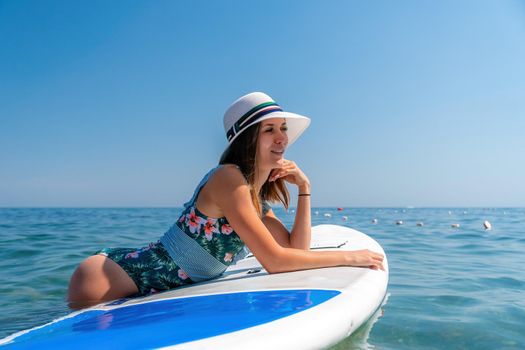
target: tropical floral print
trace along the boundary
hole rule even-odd
[[[221,226],[221,233],[227,235],[228,235],[233,232],[233,231],[232,227],[228,224],[227,225],[226,223]]]
[[[146,295],[194,283],[185,271],[175,264],[160,241],[138,249],[128,248],[107,248],[95,253],[105,255],[119,264],[133,280],[139,289],[138,295]],[[186,208],[177,221],[177,225],[209,253],[224,264],[229,265],[235,261],[235,256],[245,247],[244,243],[229,224],[225,217],[217,218],[208,217],[199,211],[193,204]],[[264,214],[269,210],[266,204]]]
[[[177,225],[209,253],[218,260],[228,265],[233,262],[235,255],[242,250],[245,244],[233,230],[225,217],[217,218],[212,218],[207,216],[198,210],[194,204],[185,209],[177,223]]]
[[[188,274],[187,276],[186,272],[181,269],[179,269],[178,272],[178,277],[183,280],[189,279],[188,278]]]
[[[140,249],[132,248],[106,248],[96,253],[106,256],[119,264],[132,279],[138,287],[139,291],[138,295],[146,295],[178,287],[193,282],[181,268],[175,264],[161,243],[151,243],[147,246]]]
[[[200,230],[202,223],[203,225],[206,221],[205,219],[201,217],[196,215],[195,210],[191,209],[190,212],[185,215],[186,218],[184,222],[191,233],[195,233]]]
[[[224,257],[223,260],[225,262],[231,262],[233,258],[233,253],[229,252],[227,252]]]

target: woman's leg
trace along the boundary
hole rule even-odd
[[[69,284],[68,293],[68,298],[69,306],[74,309],[78,309],[94,305],[103,302],[129,296],[137,293],[138,289],[136,285],[126,272],[115,262],[103,255],[94,255],[83,261],[75,271],[72,276]]]

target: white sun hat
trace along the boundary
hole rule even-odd
[[[288,145],[291,145],[304,131],[310,125],[310,119],[304,116],[284,111],[271,97],[264,93],[260,92],[253,92],[239,98],[228,108],[224,115],[223,123],[227,139],[230,145],[245,129],[252,125],[267,119],[276,118],[285,118],[287,125]]]

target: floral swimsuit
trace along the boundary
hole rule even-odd
[[[132,278],[139,290],[138,295],[145,295],[178,287],[187,284],[194,283],[182,268],[176,265],[160,241],[157,241],[139,249],[129,248],[106,248],[96,253],[106,256],[117,263]],[[183,231],[194,240],[211,255],[226,265],[230,265],[246,255],[246,248],[244,243],[230,225],[225,217],[217,218],[208,217],[202,213],[192,204],[184,209],[176,224]],[[263,203],[263,215],[270,209],[267,203]]]
[[[119,264],[133,280],[139,289],[139,295],[144,295],[174,288],[193,282],[183,270],[175,264],[162,244],[159,241],[139,249],[125,248],[106,248],[96,253],[108,257]],[[244,248],[245,244],[233,230],[225,217],[219,218],[210,218],[198,211],[194,205],[185,209],[176,223],[182,230],[199,243],[206,251],[226,265],[230,265],[234,260],[234,256]]]

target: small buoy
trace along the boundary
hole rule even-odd
[[[455,228],[459,228],[460,226],[460,224],[456,223],[450,225],[452,226],[450,227]]]
[[[397,222],[396,220],[396,225],[403,225],[403,221],[402,220],[398,220]]]
[[[467,211],[463,211],[463,214],[466,215],[467,213]]]
[[[330,213],[326,213],[325,212],[324,217],[330,218],[332,215]]]
[[[490,222],[486,220],[483,223],[484,228],[487,230],[491,230],[492,228],[492,226]]]
[[[292,209],[291,212],[292,214],[295,213],[295,210]]]
[[[448,211],[448,215],[451,215],[453,213],[450,211]]]
[[[422,222],[417,222],[417,224],[416,225],[420,227],[424,226],[424,223]]]
[[[317,211],[314,212],[315,215],[319,215],[319,212]]]
[[[338,207],[337,210],[339,211],[343,211],[343,208],[342,207]]]
[[[378,222],[378,221],[375,217],[372,221],[373,224],[377,224]]]
[[[344,221],[348,220],[348,217],[346,216],[342,216],[342,218]]]

